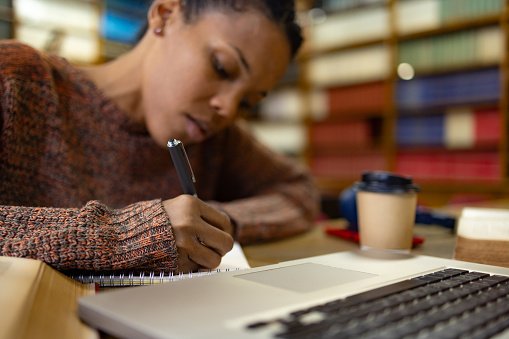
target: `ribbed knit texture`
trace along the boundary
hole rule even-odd
[[[181,194],[182,190],[167,149],[155,144],[144,127],[131,121],[111,100],[107,99],[83,73],[60,57],[44,54],[14,41],[2,41],[0,47],[0,206],[0,254],[41,259],[59,269],[177,269],[177,254],[171,226],[161,202]],[[275,154],[259,144],[240,127],[233,125],[200,145],[187,145],[186,149],[197,180],[196,188],[200,198],[228,213],[236,225],[236,237],[242,244],[285,237],[311,228],[318,206],[318,195],[307,171],[282,156]]]
[[[76,268],[98,270],[135,269],[140,266],[155,269],[175,269],[176,250],[172,233],[167,224],[167,217],[158,200],[134,204],[120,210],[109,210],[105,205],[95,201],[90,202],[80,209],[9,207],[4,207],[0,219],[0,225],[6,225],[10,227],[0,227],[0,238],[8,240],[2,248],[2,255],[37,258],[59,269]],[[66,227],[62,227],[63,222]]]

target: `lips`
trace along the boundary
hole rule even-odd
[[[198,120],[194,118],[187,114],[186,113],[187,123],[187,131],[191,139],[196,142],[199,142],[205,139],[205,138],[209,132],[210,128],[208,123]]]

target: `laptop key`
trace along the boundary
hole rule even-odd
[[[433,274],[429,278],[425,276],[405,281],[300,311],[294,312],[288,317],[272,321],[281,325],[276,337],[305,339],[334,338],[455,338],[462,336],[473,338],[487,338],[509,327],[509,277],[484,274],[480,272],[470,272],[462,270],[446,269]],[[251,327],[263,326],[255,323]]]

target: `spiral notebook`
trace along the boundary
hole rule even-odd
[[[128,272],[124,271],[106,272],[74,272],[68,273],[68,276],[82,283],[89,284],[95,283],[102,287],[123,287],[130,286],[151,285],[210,275],[230,271],[236,271],[250,268],[249,264],[245,256],[239,243],[235,242],[234,246],[231,251],[226,254],[222,259],[221,263],[217,268],[209,270],[202,270],[197,272],[187,273],[169,271],[167,272]]]

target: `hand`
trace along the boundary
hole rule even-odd
[[[190,195],[181,195],[176,198],[164,201],[163,205],[171,223],[176,243],[178,254],[178,266],[180,271],[185,272],[194,271],[200,268],[206,268],[211,269],[217,267],[220,263],[222,257],[233,248],[234,241],[232,236],[233,232],[233,226],[228,215],[224,212],[220,211],[197,198]]]

